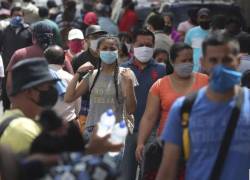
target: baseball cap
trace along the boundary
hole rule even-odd
[[[209,16],[210,14],[210,10],[206,8],[201,8],[198,12],[198,17],[203,16]]]
[[[86,29],[85,34],[87,36],[95,34],[101,34],[102,35],[107,34],[107,32],[103,30],[102,30],[101,26],[97,25],[91,25]]]
[[[78,39],[82,39],[80,40],[84,39],[84,37],[82,31],[79,29],[71,29],[68,34],[68,40]]]

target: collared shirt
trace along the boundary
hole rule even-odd
[[[57,114],[65,120],[70,121],[76,118],[80,110],[80,98],[79,98],[75,101],[71,103],[65,103],[64,100],[64,94],[61,94],[58,98],[57,102],[53,108],[57,113]],[[67,72],[62,69],[62,66],[54,64],[50,64],[49,67],[51,69],[55,72],[59,79],[60,78],[62,80],[61,84],[61,88],[63,85],[65,89],[66,88],[73,77],[74,76]]]
[[[120,66],[130,68],[134,73],[136,77],[139,84],[140,85],[135,87],[135,92],[137,100],[137,106],[136,111],[134,115],[135,119],[135,123],[134,132],[138,131],[140,121],[145,110],[147,99],[148,93],[150,88],[155,81],[162,77],[166,74],[165,66],[161,64],[157,63],[153,59],[149,61],[148,65],[144,68],[142,69],[140,65],[135,61],[131,58],[130,60]]]
[[[14,153],[26,153],[29,151],[31,144],[36,137],[40,134],[41,130],[41,128],[37,122],[33,120],[26,117],[25,116],[21,110],[17,109],[13,109],[5,112],[0,119],[0,123],[4,121],[6,119],[12,116],[16,117],[9,125],[5,130],[2,135],[0,140],[0,144],[3,145],[8,145]]]

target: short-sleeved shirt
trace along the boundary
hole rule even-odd
[[[196,26],[198,27],[191,28],[187,33],[185,37],[185,43],[189,44],[193,49],[193,50],[194,70],[195,72],[199,71],[200,67],[200,58],[202,55],[202,51],[201,49],[202,43],[204,40],[208,35],[209,31],[205,30],[203,30],[200,26]]]
[[[92,55],[89,49],[85,51],[80,53],[81,54],[77,54],[76,57],[75,55],[72,61],[72,66],[75,73],[79,67],[85,63],[88,62],[92,63],[95,68],[97,68],[98,63],[99,59],[99,57],[96,57]]]
[[[207,97],[206,92],[207,88],[205,87],[198,92],[198,95],[194,103],[191,111],[189,123],[190,141],[190,157],[186,164],[186,180],[208,180],[216,159],[226,127],[229,121],[232,110],[235,105],[235,97],[225,102],[218,102],[212,101]],[[244,100],[236,129],[235,130],[226,160],[222,170],[221,180],[245,180],[249,178],[250,158],[250,113],[250,94],[249,89],[244,88]],[[167,143],[178,145],[181,149],[182,145],[182,126],[181,124],[180,111],[185,97],[180,97],[173,105],[170,111],[167,122],[162,135],[162,139]]]
[[[176,92],[176,91],[173,87],[171,80],[169,76],[165,76],[157,81],[153,84],[150,90],[150,93],[154,96],[155,96],[159,97],[160,101],[160,113],[161,111],[160,122],[158,132],[158,134],[159,136],[163,129],[171,107],[175,100],[179,97],[185,95],[178,92]],[[194,76],[195,80],[190,90],[190,92],[191,92],[195,91],[208,84],[208,76],[200,73],[194,73]]]
[[[116,91],[114,81],[114,75],[110,75],[102,73],[101,71],[91,92],[90,97],[90,101],[89,112],[87,117],[87,121],[85,127],[87,128],[93,126],[94,126],[99,122],[101,115],[109,109],[113,110],[116,117],[117,122],[118,121],[122,120],[123,111],[124,99],[122,96],[121,77],[120,73],[119,73],[118,74],[118,95],[119,103],[117,100],[116,95]],[[90,89],[92,85],[95,77],[97,73],[97,69],[93,73],[89,73],[82,78],[87,82],[87,83]],[[138,83],[135,76],[132,71],[133,77],[134,75],[133,82],[134,86],[138,86]],[[119,67],[119,72],[124,68]]]
[[[248,70],[250,69],[250,55],[243,55],[240,60],[240,64],[239,71],[243,73]]]
[[[182,32],[186,32],[185,33],[190,29],[194,27],[195,26],[188,21],[183,21],[185,22],[181,22],[178,26],[178,29],[177,30]]]
[[[16,50],[14,54],[13,54],[7,68],[8,73],[10,70],[11,72],[12,67],[18,62],[27,58],[42,57],[44,57],[43,50],[37,45],[31,45],[33,46],[29,46],[21,49]]]
[[[140,121],[142,117],[145,110],[147,99],[148,93],[150,88],[154,82],[155,82],[166,74],[166,70],[164,65],[162,64],[156,63],[154,59],[150,60],[147,65],[144,69],[142,69],[137,65],[133,59],[130,59],[130,60],[120,66],[130,68],[134,73],[136,77],[139,84],[140,85],[135,87],[135,93],[137,100],[137,106],[135,114],[134,112],[135,121],[134,128],[134,132],[137,132],[139,128]]]
[[[12,149],[14,153],[27,153],[30,149],[31,144],[36,137],[41,133],[41,128],[38,123],[33,120],[26,117],[24,115],[20,110],[16,109],[8,111],[6,111],[0,120],[0,123],[4,121],[7,118],[14,116],[16,117],[9,125],[5,130],[2,135],[0,139],[0,144],[7,145]]]

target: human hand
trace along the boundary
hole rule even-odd
[[[144,145],[142,144],[141,144],[137,145],[137,146],[135,154],[137,161],[140,162],[142,161],[144,149]]]
[[[132,82],[133,80],[133,78],[131,70],[127,68],[126,68],[122,70],[121,73],[122,81],[127,82],[125,83],[129,82]]]
[[[89,62],[87,62],[85,63],[79,67],[77,71],[78,73],[82,73],[94,70],[94,66]]]
[[[123,144],[113,144],[109,141],[110,135],[110,134],[107,135],[103,137],[99,137],[97,134],[97,126],[94,130],[89,142],[89,143],[86,147],[86,152],[90,154],[103,154],[107,152],[116,152],[120,151],[123,146]]]

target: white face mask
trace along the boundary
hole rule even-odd
[[[153,50],[155,49],[147,47],[143,46],[145,47],[140,47],[134,48],[134,55],[136,58],[137,59],[141,62],[144,63],[146,63],[152,58],[153,54]]]
[[[90,48],[94,51],[98,50],[97,49],[97,47],[99,40],[99,38],[95,40],[90,40]]]

